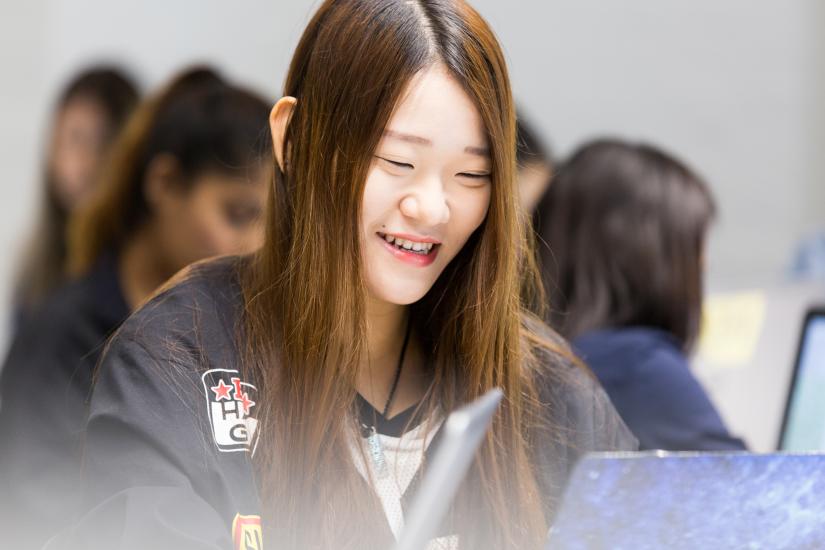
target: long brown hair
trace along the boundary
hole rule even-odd
[[[544,272],[551,306],[549,319],[553,326],[571,339],[589,330],[637,325],[657,328],[670,332],[688,352],[698,333],[702,296],[702,259],[706,234],[716,212],[712,195],[707,185],[682,162],[654,146],[613,139],[600,139],[582,145],[562,168],[539,207],[541,238],[548,244],[542,251]]]
[[[37,306],[64,279],[67,254],[67,226],[70,214],[58,198],[56,180],[49,161],[44,169],[43,201],[40,217],[26,260],[19,279],[20,304],[23,309],[29,311]],[[73,78],[61,93],[56,104],[55,114],[60,113],[70,102],[80,98],[92,100],[103,109],[109,126],[107,135],[113,142],[138,101],[139,97],[138,90],[131,77],[118,67],[111,66],[97,66],[88,68]]]
[[[187,185],[195,177],[207,170],[243,175],[269,157],[269,135],[266,130],[267,102],[256,94],[228,83],[215,71],[207,67],[192,67],[177,75],[165,88],[139,106],[117,141],[103,170],[100,190],[89,203],[72,221],[69,228],[68,273],[77,276],[87,272],[104,252],[116,253],[123,244],[151,214],[144,192],[145,173],[151,161],[160,154],[168,154],[174,157]]]
[[[268,205],[266,244],[242,270],[245,311],[242,338],[245,345],[244,366],[261,387],[259,418],[262,440],[255,455],[267,525],[279,533],[269,539],[288,548],[376,548],[390,545],[377,499],[366,492],[350,457],[357,367],[366,352],[365,305],[359,222],[364,185],[374,149],[411,76],[436,63],[443,64],[474,101],[486,126],[492,161],[492,196],[487,218],[421,301],[411,306],[411,319],[426,351],[433,383],[422,407],[449,411],[495,386],[503,388],[507,397],[456,503],[456,518],[475,518],[459,526],[462,548],[529,548],[539,546],[547,532],[527,439],[540,415],[532,350],[537,338],[525,329],[526,302],[540,286],[524,235],[515,186],[515,116],[505,61],[492,31],[478,13],[461,0],[328,0],[321,5],[302,36],[290,66],[284,93],[298,99],[286,131],[284,172],[277,169]]]

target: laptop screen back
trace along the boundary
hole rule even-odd
[[[607,455],[589,455],[579,462],[572,475],[548,541],[547,550],[614,549],[650,550],[825,548],[825,500],[822,496],[825,485],[825,454],[674,453],[654,452],[641,454]]]
[[[788,398],[780,445],[780,450],[797,451],[806,451],[825,450],[825,310],[809,313],[804,325],[793,378]]]

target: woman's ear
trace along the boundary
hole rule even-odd
[[[284,146],[286,130],[297,102],[296,97],[286,96],[277,101],[270,114],[269,119],[275,157],[278,165],[282,172],[284,171]]]
[[[172,196],[179,194],[182,188],[180,167],[177,160],[171,155],[163,153],[158,155],[151,160],[147,166],[144,177],[144,197],[151,210],[156,211],[163,208]]]

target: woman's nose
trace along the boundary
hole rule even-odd
[[[443,186],[439,178],[434,177],[423,181],[402,198],[400,205],[401,212],[406,217],[418,220],[422,225],[433,226],[444,224],[449,221],[450,212]]]

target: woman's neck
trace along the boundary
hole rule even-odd
[[[155,290],[174,274],[159,257],[158,248],[149,228],[145,227],[138,230],[132,238],[121,249],[118,260],[119,281],[128,305],[134,310],[150,297]]]
[[[379,411],[383,411],[390,393],[398,368],[398,364],[407,329],[409,307],[380,301],[368,297],[366,309],[368,357],[363,360],[360,366],[356,386],[357,391]],[[405,352],[401,376],[387,417],[391,417],[419,401],[426,390],[426,384],[423,377],[423,357],[413,331]]]
[[[396,364],[390,365],[388,363],[396,363],[406,330],[408,307],[368,298],[366,308],[367,334],[367,341],[369,352],[369,359],[374,369],[385,364],[394,372]]]

